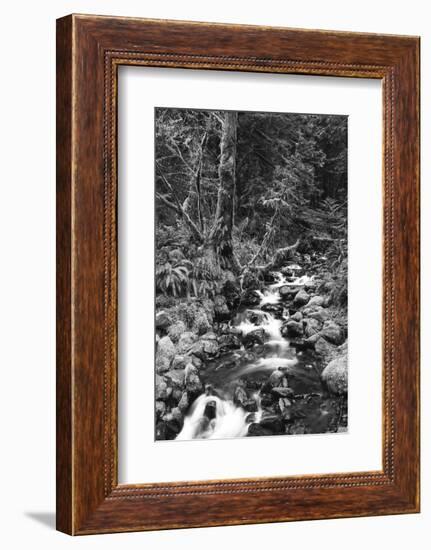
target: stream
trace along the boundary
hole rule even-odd
[[[287,286],[302,287],[313,283],[313,278],[306,275],[299,277],[294,276],[296,266],[292,266],[291,277],[276,272],[274,282],[267,285],[263,292],[257,291],[261,303],[252,307],[240,307],[229,328],[238,336],[241,344],[237,349],[225,353],[213,361],[209,361],[200,375],[206,391],[195,399],[185,416],[183,428],[177,436],[177,440],[230,438],[259,435],[336,432],[340,414],[340,406],[336,398],[329,396],[322,385],[320,376],[322,367],[314,352],[294,347],[296,343],[282,335],[282,326],[295,312],[287,306],[280,295],[280,289]],[[264,391],[273,377],[282,380],[281,386],[269,394]]]

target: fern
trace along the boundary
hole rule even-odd
[[[188,293],[189,285],[189,278],[191,262],[184,260],[180,260],[174,264],[167,262],[156,268],[156,289],[165,295],[172,295],[176,297],[184,295]]]

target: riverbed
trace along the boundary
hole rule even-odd
[[[330,395],[321,378],[323,367],[322,358],[296,338],[288,337],[285,327],[289,320],[303,318],[290,299],[286,299],[290,287],[293,295],[300,290],[313,288],[313,276],[296,276],[298,265],[273,274],[273,281],[257,292],[254,305],[241,305],[236,314],[224,329],[235,338],[236,347],[206,362],[199,374],[203,387],[202,393],[194,399],[185,415],[183,427],[175,439],[213,439],[250,436],[307,434],[345,431],[347,422],[347,400],[345,396]]]

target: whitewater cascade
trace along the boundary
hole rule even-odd
[[[254,398],[257,404],[257,412],[251,413],[238,406],[222,391],[218,391],[214,387],[216,395],[203,394],[196,398],[185,417],[183,427],[176,440],[203,439],[217,439],[241,437],[247,435],[248,427],[252,422],[259,422],[262,414],[259,395],[255,394]],[[270,312],[256,308],[245,310],[243,319],[236,324],[235,328],[240,331],[243,337],[252,332],[262,329],[266,335],[264,356],[254,361],[235,367],[235,376],[239,378],[243,375],[258,371],[274,371],[278,369],[287,370],[298,363],[294,350],[289,350],[289,341],[282,336],[281,329],[283,322],[289,318],[289,313],[283,314],[283,319],[278,319]],[[281,300],[279,292],[280,288],[287,285],[302,286],[312,281],[312,277],[304,276],[288,281],[282,273],[276,273],[276,282],[262,292],[256,291],[261,299],[259,307],[269,304],[278,304]],[[245,354],[246,350],[242,348],[239,353]]]
[[[226,400],[214,395],[207,395],[203,394],[195,400],[188,414],[185,418],[183,428],[176,438],[178,440],[187,440],[200,438],[205,439],[219,439],[237,437],[244,437],[247,433],[248,425],[258,416],[258,412],[251,415],[241,407],[237,407],[231,400]],[[247,421],[247,416],[252,419]]]

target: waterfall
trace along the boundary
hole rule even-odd
[[[268,304],[277,304],[280,302],[280,298],[279,294],[270,289],[263,292],[259,291],[255,291],[259,296],[261,299],[260,306],[262,306]]]
[[[304,276],[295,277],[293,280],[289,281],[286,278],[282,273],[277,272],[273,275],[276,277],[277,282],[271,285],[270,286],[270,291],[276,291],[283,286],[303,286],[307,284],[312,284],[315,276],[302,275]],[[298,267],[300,270],[299,266],[292,265],[294,266],[287,266],[294,272]]]
[[[224,400],[217,396],[201,394],[194,402],[188,414],[185,418],[183,427],[176,439],[179,440],[202,439],[219,439],[246,436],[250,422],[245,421],[249,414],[243,408],[235,406],[231,400]]]
[[[252,397],[256,403],[257,412],[251,413],[232,401],[232,389],[228,390],[228,386],[223,386],[246,374],[259,374],[259,371],[273,371],[278,370],[288,371],[294,367],[298,362],[294,349],[290,349],[288,340],[281,335],[282,323],[290,316],[285,312],[282,319],[275,317],[271,312],[256,308],[243,310],[238,316],[235,323],[236,329],[241,332],[243,337],[251,332],[262,329],[266,336],[264,345],[265,349],[263,357],[257,355],[247,360],[246,364],[240,361],[227,371],[224,364],[215,367],[214,371],[218,377],[215,386],[217,395],[202,394],[193,402],[184,419],[183,427],[176,440],[207,439],[220,439],[246,436],[251,422],[260,422],[263,412],[259,393],[255,393]],[[300,286],[311,282],[312,278],[305,275],[301,277],[294,277],[294,273],[300,267],[292,265],[290,281],[281,273],[274,273],[276,282],[268,287],[262,292],[256,291],[260,298],[260,307],[270,304],[275,305],[281,301],[279,292],[280,288],[286,285]],[[240,351],[231,355],[235,359],[239,359],[246,351],[243,346]]]
[[[241,331],[243,335],[245,335],[255,330],[262,329],[267,334],[270,339],[280,342],[285,341],[282,336],[281,333],[282,320],[275,318],[271,313],[254,309],[248,309],[245,314],[252,314],[256,318],[261,320],[261,322],[256,324],[247,318],[238,324],[236,328]]]
[[[286,278],[282,273],[278,272],[277,271],[274,275],[276,279],[276,283],[273,284],[269,287],[271,291],[276,291],[281,287],[287,284],[287,282]]]

